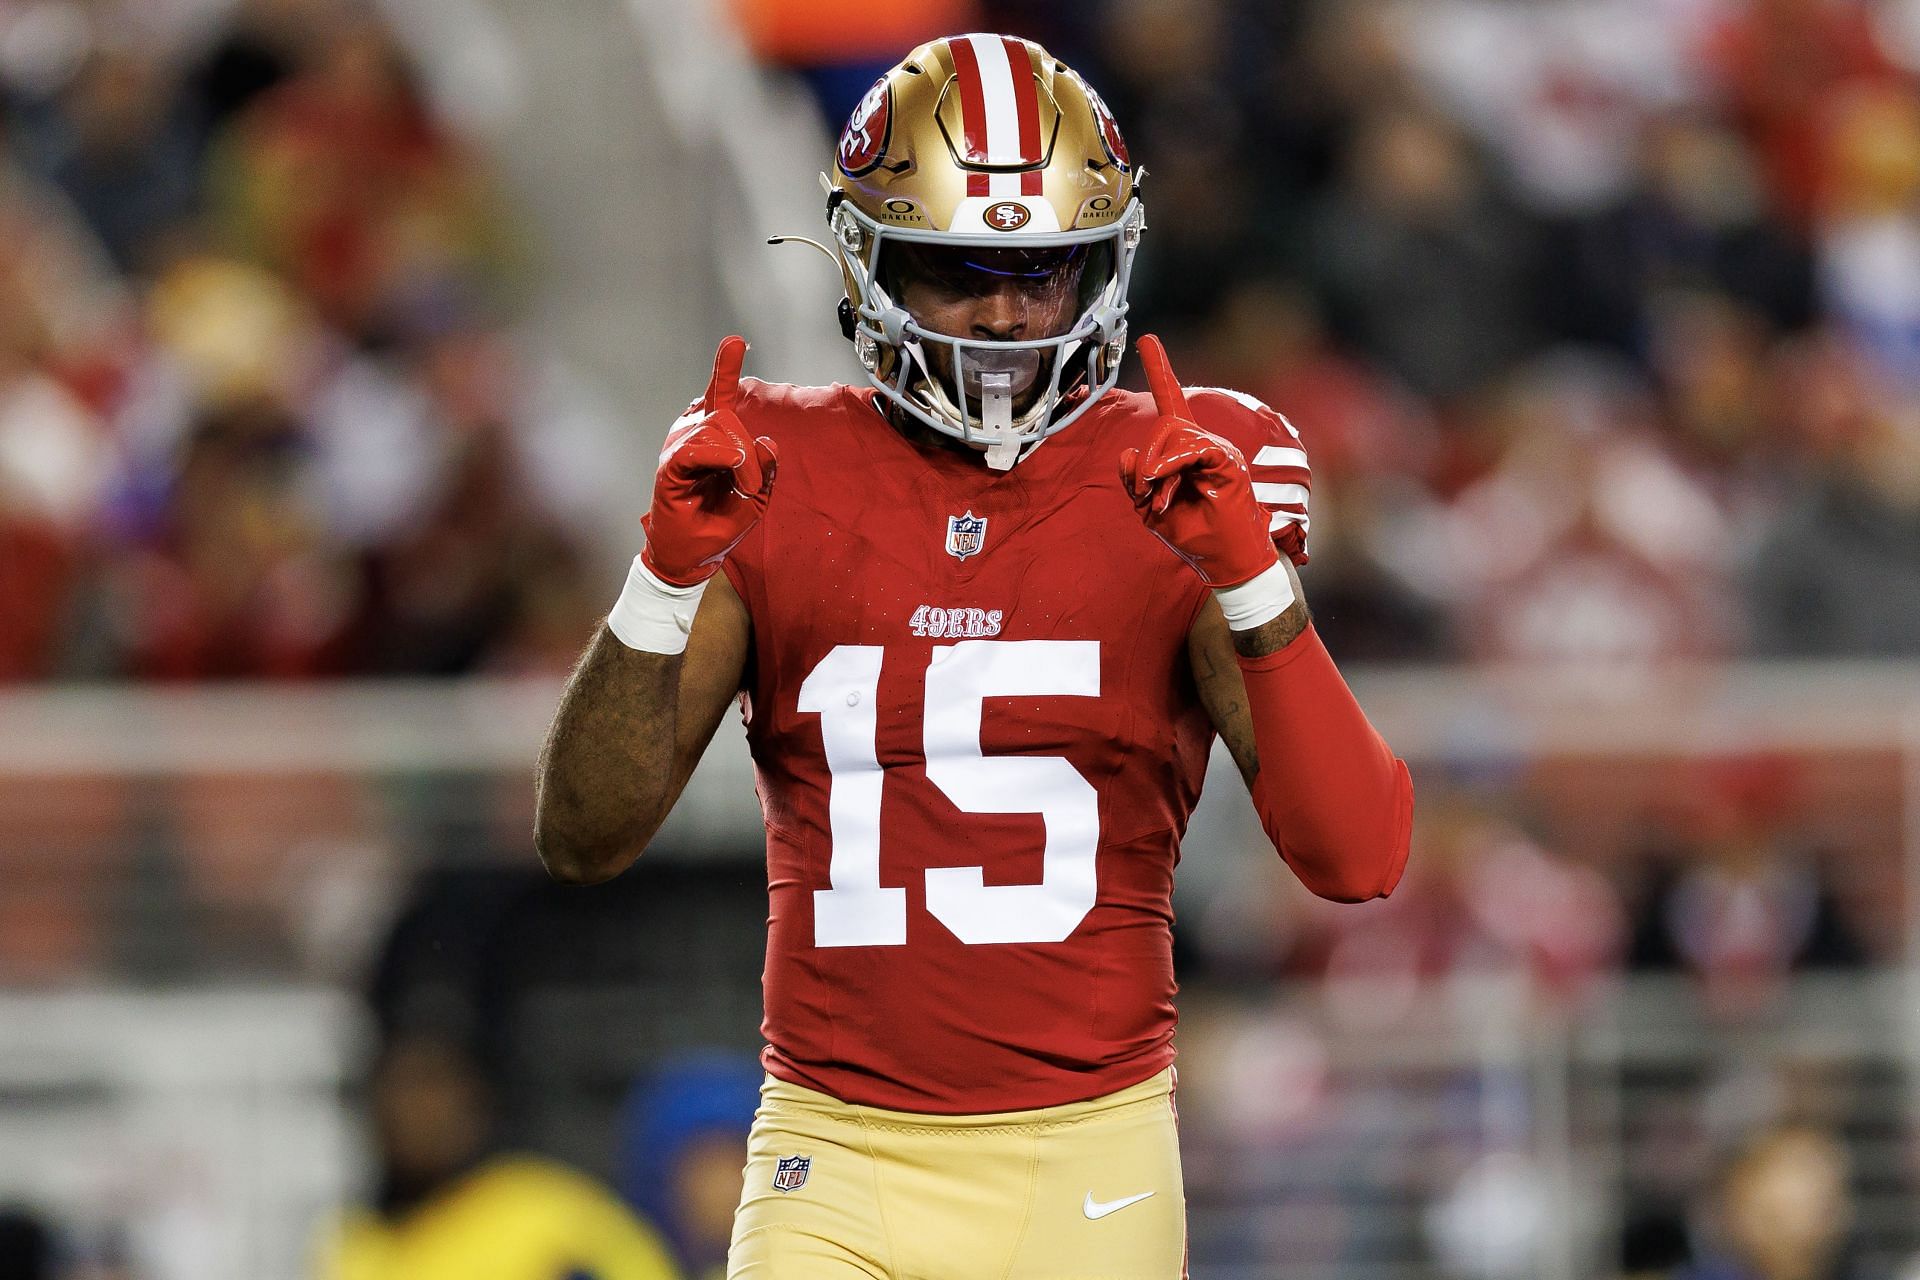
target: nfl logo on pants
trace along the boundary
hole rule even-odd
[[[799,1189],[806,1183],[810,1169],[811,1157],[802,1155],[778,1158],[776,1169],[771,1184],[777,1191],[788,1192]]]

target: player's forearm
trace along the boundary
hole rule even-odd
[[[1235,652],[1240,658],[1256,658],[1274,654],[1285,648],[1303,633],[1312,620],[1304,598],[1296,597],[1295,602],[1281,614],[1266,622],[1246,630],[1230,632]]]
[[[1362,901],[1388,894],[1400,878],[1408,854],[1413,810],[1410,773],[1370,724],[1314,631],[1304,626],[1288,645],[1249,655],[1235,636],[1257,753],[1250,789],[1265,830],[1296,875],[1316,895],[1339,901]]]
[[[540,757],[536,780],[535,844],[542,862],[553,878],[570,883],[596,883],[616,875],[638,857],[665,817],[671,802],[680,677],[684,655],[638,651],[623,644],[603,625],[569,681]]]

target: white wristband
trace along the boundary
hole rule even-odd
[[[699,601],[710,580],[688,586],[675,586],[662,581],[646,567],[641,556],[635,555],[623,591],[606,619],[610,630],[627,648],[670,655],[684,653]]]
[[[1285,561],[1277,561],[1269,569],[1240,585],[1214,591],[1214,597],[1219,604],[1231,630],[1244,631],[1260,626],[1285,612],[1297,598]]]

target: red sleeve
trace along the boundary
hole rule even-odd
[[[1190,408],[1198,425],[1231,441],[1242,452],[1250,470],[1254,496],[1269,514],[1269,529],[1278,550],[1298,565],[1307,564],[1311,473],[1307,453],[1299,433],[1284,416],[1251,395],[1223,388],[1197,387],[1188,389]]]
[[[1312,626],[1275,654],[1240,658],[1260,762],[1250,790],[1262,825],[1287,864],[1314,894],[1336,901],[1357,902],[1388,895],[1402,877],[1409,850],[1414,796],[1409,772],[1368,721]]]

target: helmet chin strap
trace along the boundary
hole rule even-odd
[[[1028,429],[1059,400],[1058,390],[1041,394],[1025,412],[1015,417],[1015,401],[1033,385],[1046,366],[1023,377],[1019,371],[1003,369],[980,369],[972,376],[978,385],[974,397],[967,396],[966,376],[956,371],[951,382],[934,374],[921,340],[903,335],[897,349],[910,368],[919,372],[918,386],[910,393],[920,402],[922,409],[951,423],[964,424],[972,420],[976,425],[960,430],[937,428],[978,448],[987,467],[1000,472],[1010,470],[1050,433]],[[1080,339],[1065,344],[1052,358],[1065,363],[1084,344]],[[967,358],[957,352],[953,358],[957,371]],[[979,407],[977,420],[968,411],[970,399]]]
[[[1012,374],[1008,372],[982,372],[979,377],[982,406],[982,433],[990,442],[983,456],[987,466],[996,471],[1009,471],[1018,460],[1024,439],[1014,433],[1012,413],[1013,399]]]
[[[979,374],[980,426],[965,437],[972,443],[985,443],[982,458],[990,468],[1000,472],[1010,470],[1020,459],[1023,447],[1036,443],[1036,438],[1019,433],[1015,428],[1013,374],[1006,371],[983,371]],[[921,343],[914,341],[901,344],[901,349],[921,372],[923,392],[931,404],[964,421],[965,410],[954,406],[946,394],[944,384],[932,372]]]

